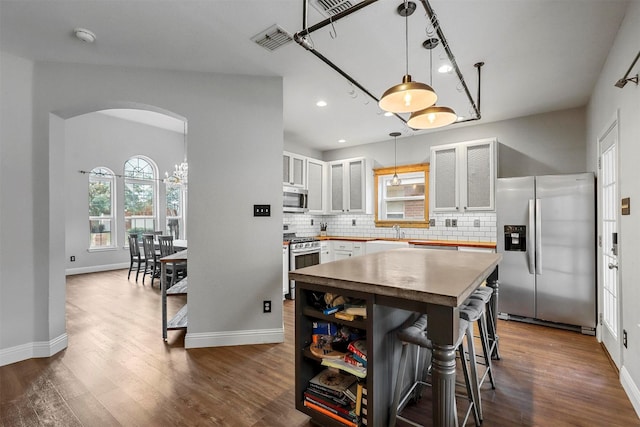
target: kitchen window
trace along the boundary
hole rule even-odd
[[[128,159],[124,167],[124,174],[125,178],[124,187],[124,204],[125,230],[127,234],[132,233],[142,234],[145,233],[151,233],[155,232],[156,218],[157,182],[157,169],[151,160],[144,157],[139,156]]]
[[[429,164],[417,164],[394,167],[374,169],[374,186],[376,190],[375,207],[375,221],[376,227],[391,227],[397,224],[405,227],[424,228],[429,227],[428,195],[429,181]],[[392,185],[391,181],[396,171],[401,181],[399,185]]]
[[[184,187],[180,184],[166,183],[166,233],[173,236],[176,239],[185,239],[184,220]]]
[[[89,249],[94,250],[115,248],[115,237],[113,234],[114,226],[114,190],[115,176],[113,172],[107,168],[101,167],[96,167],[89,173],[89,186],[88,190],[89,202],[89,226],[90,236]]]

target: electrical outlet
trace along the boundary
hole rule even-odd
[[[270,313],[271,311],[271,301],[269,300],[264,300],[263,303],[263,313]]]
[[[451,226],[453,227],[457,227],[457,224],[458,220],[456,219],[452,219],[451,222]]]
[[[313,217],[310,221],[310,225],[313,226],[314,225],[314,221]]]
[[[430,219],[429,222],[429,226],[431,227],[435,227],[436,225],[436,220],[434,219]]]
[[[480,227],[480,221],[479,219],[475,219],[474,222],[474,227]]]
[[[76,257],[74,256],[70,256],[70,262],[74,262],[76,261]]]
[[[356,226],[356,219],[352,219],[352,226]]]
[[[623,345],[625,348],[629,348],[627,346],[627,331],[625,330],[623,330]]]
[[[447,227],[451,227],[451,219],[446,219],[445,222],[445,226]]]
[[[269,217],[271,212],[270,210],[271,206],[269,205],[254,205],[253,208],[253,213],[254,217]]]

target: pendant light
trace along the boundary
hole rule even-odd
[[[414,129],[433,129],[449,125],[457,120],[457,115],[452,108],[444,106],[435,106],[435,104],[427,108],[412,113],[407,123],[407,125]],[[423,43],[423,47],[429,50],[430,66],[430,84],[432,84],[432,50],[438,45],[439,41],[437,38],[430,38]]]
[[[183,162],[179,165],[176,164],[173,174],[169,176],[168,172],[165,172],[165,178],[164,182],[174,184],[182,184],[186,186],[188,183],[188,173],[187,150],[187,124],[185,120],[183,123],[183,142],[184,158]]]
[[[416,3],[405,0],[397,9],[398,13],[405,18],[405,42],[406,64],[406,72],[402,79],[402,83],[394,86],[385,91],[379,102],[379,107],[385,111],[396,113],[403,113],[412,112],[424,109],[434,104],[437,100],[437,96],[434,90],[430,86],[423,83],[412,81],[408,69],[408,16],[412,14],[416,8]]]
[[[394,137],[394,174],[390,182],[390,185],[395,186],[397,186],[401,184],[401,180],[398,176],[397,173],[397,137],[401,135],[401,133],[399,132],[392,132],[388,135]]]

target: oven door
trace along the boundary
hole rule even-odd
[[[320,264],[320,248],[315,248],[304,251],[296,252],[291,251],[290,256],[290,265],[289,267],[290,271],[314,265]],[[287,296],[288,299],[295,299],[295,281],[290,279],[289,286],[289,293]]]

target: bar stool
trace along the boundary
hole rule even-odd
[[[491,383],[492,389],[495,389],[495,382],[493,374],[491,358],[491,348],[489,344],[487,324],[487,318],[485,309],[486,305],[481,299],[468,298],[460,310],[460,315],[462,319],[466,320],[472,324],[477,321],[483,352],[484,364],[486,368],[482,376],[478,382],[478,389],[481,387],[488,375]],[[477,401],[481,418],[482,420],[482,406],[480,402],[480,397],[479,395]]]
[[[499,349],[499,337],[497,333],[497,326],[494,322],[494,314],[492,311],[491,301],[494,294],[493,288],[486,286],[481,286],[472,293],[469,298],[481,300],[485,304],[486,316],[487,317],[488,341],[490,344],[490,354],[495,355],[497,360],[500,360]]]
[[[402,416],[398,412],[402,410],[410,398],[417,399],[420,395],[419,386],[423,385],[430,386],[426,379],[431,366],[430,362],[433,345],[426,332],[427,322],[427,314],[422,314],[409,327],[404,326],[410,324],[411,318],[397,331],[398,338],[402,343],[402,350],[393,398],[389,423],[389,427],[395,427],[397,419],[418,427],[422,426]],[[475,360],[475,353],[473,341],[473,324],[460,317],[459,324],[459,337],[455,345],[460,357],[467,394],[469,405],[462,424],[465,425],[472,410],[474,417],[475,425],[480,426],[481,420],[475,397],[480,392],[476,390],[478,382],[477,373],[473,364],[470,373],[466,361],[463,343],[465,336],[467,337],[467,345],[471,360]],[[418,353],[415,369],[411,386],[405,394],[401,396],[407,362],[408,345],[416,345]],[[423,370],[419,369],[421,364],[419,354],[420,348],[428,351]],[[418,378],[421,371],[423,372],[422,377]]]

